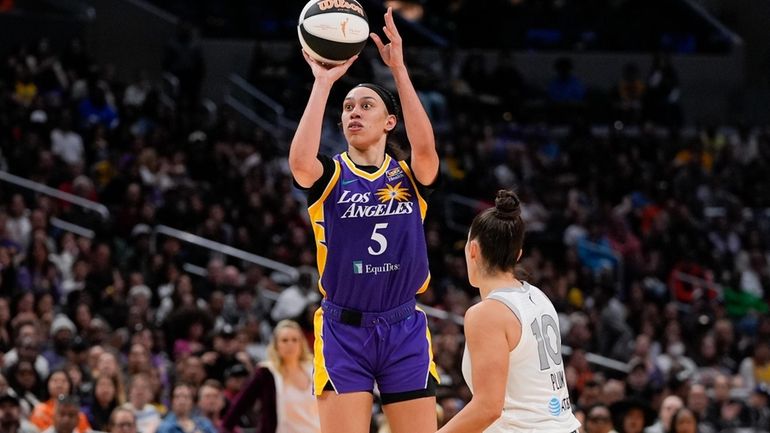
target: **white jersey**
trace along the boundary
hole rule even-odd
[[[521,288],[500,289],[491,293],[487,298],[497,300],[509,307],[521,322],[522,332],[518,346],[509,354],[509,366],[504,406],[501,417],[487,429],[484,433],[525,432],[538,432],[569,433],[578,429],[581,423],[573,416],[564,370],[564,364],[561,354],[561,341],[557,314],[550,300],[540,289],[525,282]],[[462,365],[463,378],[473,392],[471,361],[466,344]]]

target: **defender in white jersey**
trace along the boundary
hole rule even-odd
[[[541,290],[516,278],[514,268],[521,256],[525,227],[520,215],[520,203],[514,192],[502,190],[497,194],[495,207],[488,209],[477,216],[472,223],[465,250],[469,282],[480,290],[481,302],[468,309],[465,318],[466,345],[462,368],[464,377],[473,393],[472,401],[441,429],[439,433],[479,432],[492,433],[522,432],[569,433],[577,430],[581,425],[573,414],[565,377],[557,315],[552,303]]]

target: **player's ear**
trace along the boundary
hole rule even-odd
[[[392,115],[388,115],[385,126],[386,132],[390,132],[394,130],[396,128],[397,124],[398,121],[396,116],[391,114]]]
[[[477,260],[480,256],[480,248],[479,244],[477,240],[472,240],[468,241],[468,252],[469,258],[473,260]]]

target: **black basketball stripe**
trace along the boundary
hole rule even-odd
[[[329,4],[333,4],[336,0],[317,0],[314,5],[310,7],[301,19],[302,20],[316,15],[333,12],[346,13],[362,17],[368,21],[367,16],[363,8],[356,0],[344,0],[344,3],[350,4],[350,7],[340,7],[332,6],[323,10],[318,6],[326,1],[329,1]]]
[[[362,50],[367,41],[366,39],[358,43],[344,43],[332,41],[314,36],[305,29],[304,25],[300,25],[301,36],[309,47],[319,55],[329,60],[339,61],[343,61],[348,59]]]

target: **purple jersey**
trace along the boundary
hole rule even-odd
[[[423,225],[427,204],[418,192],[414,178],[406,162],[393,160],[388,154],[382,166],[375,173],[368,173],[356,167],[345,152],[334,157],[334,173],[319,200],[309,206],[308,210],[316,239],[317,259],[320,276],[319,287],[325,298],[337,305],[356,310],[376,312],[388,310],[405,303],[427,289],[430,277]]]

